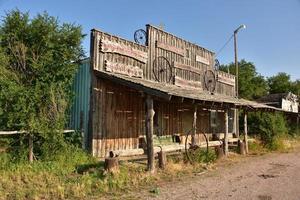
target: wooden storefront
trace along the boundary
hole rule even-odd
[[[138,149],[142,147],[141,138],[145,138],[146,132],[146,119],[147,115],[146,98],[151,97],[155,114],[153,118],[153,134],[157,137],[179,137],[185,135],[193,126],[195,107],[197,107],[196,117],[196,142],[201,142],[203,133],[207,134],[211,140],[216,136],[220,138],[220,134],[225,134],[225,109],[229,114],[229,132],[234,132],[233,109],[238,100],[234,98],[235,76],[216,70],[214,66],[214,53],[206,49],[175,36],[151,25],[146,25],[146,44],[138,44],[95,29],[91,30],[91,51],[90,56],[91,88],[89,118],[88,145],[94,156],[105,157],[113,150],[123,150]],[[208,82],[206,74],[210,74],[212,81]]]

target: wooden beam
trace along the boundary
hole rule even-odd
[[[149,95],[147,95],[146,104],[147,111],[146,116],[146,131],[147,149],[147,170],[151,172],[152,173],[154,173],[155,169],[154,160],[154,156],[153,137],[153,132],[154,128],[153,123],[154,114],[155,114],[153,106],[153,100],[151,96]]]
[[[224,142],[224,153],[226,157],[228,154],[228,109],[225,109],[224,115],[225,119],[225,127]]]
[[[182,88],[186,88],[199,89],[199,91],[202,91],[202,85],[200,81],[187,80],[175,75],[174,78],[174,83],[175,85],[180,87]]]
[[[247,111],[244,111],[244,135],[245,149],[247,155],[248,153],[248,134],[247,119]]]
[[[175,53],[179,55],[184,56],[185,52],[185,50],[180,48],[178,48],[174,46],[169,45],[158,41],[156,41],[156,47],[162,49]]]

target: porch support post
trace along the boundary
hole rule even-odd
[[[236,125],[235,130],[236,136],[238,139],[240,135],[239,132],[239,110],[237,107],[235,110],[235,127]]]
[[[228,154],[228,109],[226,108],[224,112],[225,123],[225,127],[224,142],[224,153],[226,157]]]
[[[192,142],[192,146],[196,145],[195,136],[197,132],[197,105],[194,106],[193,122],[193,129],[191,141]]]
[[[153,137],[153,120],[155,112],[154,111],[153,104],[153,100],[151,96],[149,95],[147,95],[146,104],[147,111],[146,116],[146,131],[147,149],[147,170],[153,173],[155,169],[154,160],[154,156]]]
[[[245,109],[244,114],[244,135],[245,149],[247,155],[248,153],[248,134],[247,119],[247,112]]]

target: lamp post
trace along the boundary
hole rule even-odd
[[[236,91],[236,98],[240,97],[239,96],[238,85],[238,81],[239,71],[238,66],[237,49],[237,34],[239,30],[247,28],[245,27],[247,26],[243,24],[241,25],[235,30],[234,31],[234,48],[235,62],[236,74],[236,78],[235,76],[236,82],[234,83],[236,83],[235,87]],[[236,127],[236,135],[239,139],[239,116],[238,109],[236,109],[235,111],[235,115],[236,123],[235,121]]]

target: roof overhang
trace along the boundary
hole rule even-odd
[[[126,76],[124,75],[107,72],[94,70],[95,76],[106,79],[131,88],[162,99],[169,101],[174,97],[178,97],[183,98],[190,99],[194,101],[205,102],[213,102],[223,104],[230,105],[230,107],[234,107],[246,109],[251,110],[279,111],[285,111],[278,108],[253,101],[251,101],[244,99],[238,99],[234,97],[217,94],[211,94],[206,91],[199,91],[198,89],[178,87],[178,86],[161,83],[133,77]]]

